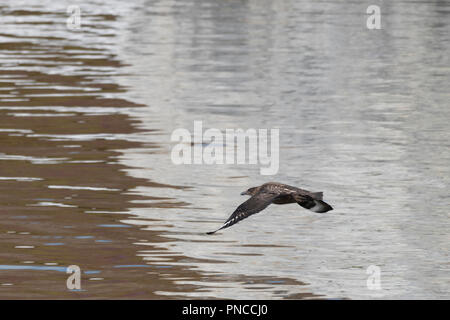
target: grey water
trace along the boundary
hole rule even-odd
[[[1,112],[11,119],[0,129],[6,149],[0,161],[6,173],[0,182],[26,195],[0,203],[0,207],[14,214],[1,229],[3,242],[35,248],[7,248],[12,254],[2,257],[0,264],[35,273],[40,268],[19,268],[23,261],[54,262],[63,267],[81,260],[89,270],[101,270],[100,276],[76,294],[82,297],[124,297],[145,282],[146,290],[139,298],[328,299],[417,299],[450,299],[449,219],[450,145],[450,3],[446,1],[381,1],[205,0],[80,2],[82,29],[69,31],[66,26],[68,1],[4,1],[1,12],[11,26],[2,31],[2,42],[18,36],[20,42],[38,43],[45,48],[14,47],[14,56],[2,45],[0,59],[5,79],[23,90],[3,88]],[[171,132],[180,127],[193,132],[194,121],[202,121],[204,129],[279,129],[279,170],[275,176],[260,175],[260,165],[173,164]],[[245,189],[274,180],[318,192],[335,208],[324,215],[308,211],[296,205],[270,206],[262,212],[210,237],[204,233],[218,228],[245,198],[239,195]],[[23,221],[14,217],[25,215],[27,221],[33,216],[46,216],[35,223],[55,222],[62,227],[57,231],[46,225],[30,227],[32,234],[53,236],[64,230],[62,245],[44,248],[51,240],[27,239],[16,226]],[[45,282],[40,291],[7,274],[4,281],[0,270],[0,281],[13,285],[0,286],[0,297],[11,298],[30,293],[46,299]],[[41,96],[25,90],[28,81],[36,79],[34,73],[9,81],[18,72],[32,68],[52,79],[40,78]],[[371,30],[366,27],[368,5],[378,5],[381,10],[381,30]],[[10,140],[42,142],[42,150],[32,154],[14,147]],[[371,266],[379,267],[380,289],[370,290]],[[54,294],[66,290],[46,275]],[[81,168],[78,175],[66,173],[66,168]],[[118,278],[112,288],[100,284]],[[14,165],[28,163],[22,171],[15,171]],[[73,75],[67,82],[52,77]],[[36,58],[55,55],[55,62]],[[60,177],[53,171],[59,167],[65,175]],[[64,212],[64,218],[47,212]],[[49,50],[56,42],[60,51]],[[76,126],[70,119],[85,122]],[[98,61],[85,62],[94,55]]]

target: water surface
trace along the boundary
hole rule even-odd
[[[382,9],[382,30],[367,30],[365,10],[370,3],[329,1],[139,1],[81,2],[82,29],[67,30],[67,3],[50,1],[5,1],[0,8],[4,24],[0,37],[0,209],[2,216],[0,235],[0,298],[245,298],[256,299],[347,298],[449,298],[449,142],[449,4],[444,1],[416,1],[376,2]],[[170,159],[172,130],[183,127],[191,131],[197,119],[207,128],[280,128],[280,168],[276,176],[261,176],[257,165],[174,165]],[[336,209],[323,216],[292,206],[270,206],[266,211],[211,237],[203,233],[217,228],[244,199],[238,193],[271,179],[325,193],[325,199]],[[75,263],[83,270],[81,292],[66,289],[64,268]],[[367,289],[368,266],[380,266],[382,291]]]

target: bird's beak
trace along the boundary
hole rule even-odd
[[[241,195],[247,195],[248,194],[247,191],[245,191],[240,194]]]

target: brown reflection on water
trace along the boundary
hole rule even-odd
[[[156,146],[140,139],[136,121],[122,110],[146,107],[120,97],[127,90],[113,81],[111,75],[119,76],[122,64],[108,48],[114,28],[92,22],[115,22],[118,17],[108,14],[84,15],[84,35],[95,34],[95,29],[101,29],[94,40],[70,41],[60,35],[53,35],[46,29],[32,29],[22,33],[15,29],[1,33],[0,54],[0,172],[0,299],[95,298],[129,298],[134,299],[191,297],[193,292],[203,292],[202,297],[215,298],[214,289],[196,284],[209,282],[225,286],[231,281],[251,290],[265,290],[270,288],[275,296],[286,297],[286,292],[274,290],[276,283],[288,285],[304,285],[296,280],[234,275],[202,274],[191,265],[202,263],[224,263],[224,261],[194,259],[161,247],[159,243],[169,244],[174,240],[134,224],[127,224],[130,208],[182,208],[191,204],[171,198],[140,196],[132,190],[141,187],[189,189],[189,186],[179,186],[127,176],[126,167],[118,163],[117,157],[124,155],[129,148],[146,148],[151,152]],[[3,6],[2,15],[9,18],[8,24],[16,26],[55,25],[54,18],[66,19],[62,13],[28,10],[10,10]],[[69,291],[66,287],[65,267],[78,264],[82,271],[82,291]],[[146,262],[141,256],[150,254],[163,257],[164,263]],[[152,219],[142,221],[142,226],[151,225]],[[314,296],[301,293],[301,298]],[[150,129],[143,134],[153,134]]]
[[[0,71],[0,146],[0,210],[1,214],[0,237],[0,298],[157,298],[157,291],[177,292],[196,289],[192,286],[179,287],[160,273],[199,278],[199,274],[182,267],[144,264],[137,254],[139,242],[157,243],[170,240],[160,237],[156,232],[142,231],[138,227],[122,223],[132,200],[143,199],[127,192],[138,186],[181,188],[128,177],[115,159],[126,149],[140,147],[141,143],[126,138],[137,131],[129,116],[120,112],[120,108],[135,108],[140,106],[116,96],[125,90],[107,79],[108,73],[101,68],[118,68],[122,64],[105,50],[66,44],[57,37],[21,36],[2,34],[12,41],[0,43],[3,66],[8,66]],[[82,291],[72,292],[66,288],[67,274],[60,270],[38,270],[47,267],[66,267],[77,264],[82,269]],[[145,197],[155,202],[144,206],[164,206],[175,207],[185,205],[173,199]],[[38,11],[11,11],[10,15],[31,16],[45,14]],[[73,66],[72,72],[54,72],[60,66]],[[20,267],[36,267],[37,270],[20,270]],[[48,41],[41,44],[35,40],[43,38]],[[99,112],[99,108],[109,107],[109,111]],[[113,16],[95,17],[110,20]],[[152,246],[146,246],[146,250],[152,250]],[[134,202],[133,207],[141,206]]]

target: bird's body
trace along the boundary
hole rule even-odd
[[[312,192],[284,184],[273,182],[269,182],[257,187],[251,188],[240,194],[243,195],[248,195],[252,196],[248,200],[241,204],[227,220],[222,227],[212,232],[208,232],[207,234],[212,234],[222,229],[229,227],[253,214],[257,213],[263,210],[272,203],[277,204],[282,204],[297,203],[301,206],[312,211],[322,213],[332,210],[334,209],[321,199],[323,198],[323,192]]]

